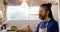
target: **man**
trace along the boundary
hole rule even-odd
[[[52,15],[52,11],[51,10],[52,4],[50,3],[46,3],[48,4],[42,4],[40,7],[39,14],[39,18],[42,20],[44,20],[39,23],[35,32],[59,32],[58,24],[57,21],[55,21]]]

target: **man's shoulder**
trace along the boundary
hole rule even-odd
[[[54,25],[57,24],[58,24],[58,22],[54,20],[50,20],[50,24]]]

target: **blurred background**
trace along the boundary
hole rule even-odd
[[[10,28],[12,26],[17,26],[19,29],[22,25],[23,26],[27,24],[30,26],[33,31],[35,31],[35,30],[37,26],[39,22],[40,24],[39,14],[38,16],[39,12],[39,8],[41,4],[48,3],[52,3],[52,9],[51,7],[54,19],[60,23],[59,20],[60,22],[60,11],[58,7],[58,6],[60,7],[60,6],[59,6],[60,4],[59,5],[58,5],[59,0],[0,0],[0,5],[1,3],[0,8],[0,9],[2,13],[1,12],[0,14],[2,14],[1,17],[2,21],[0,22],[6,22],[7,28]],[[13,25],[13,23],[14,23],[14,24]]]

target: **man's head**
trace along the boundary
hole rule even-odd
[[[46,3],[48,4],[42,4],[40,7],[39,14],[39,18],[43,20],[47,17],[51,18],[52,20],[53,18],[51,9],[52,5],[51,3]]]

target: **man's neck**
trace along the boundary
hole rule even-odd
[[[50,18],[48,17],[47,17],[43,20],[49,22]]]

